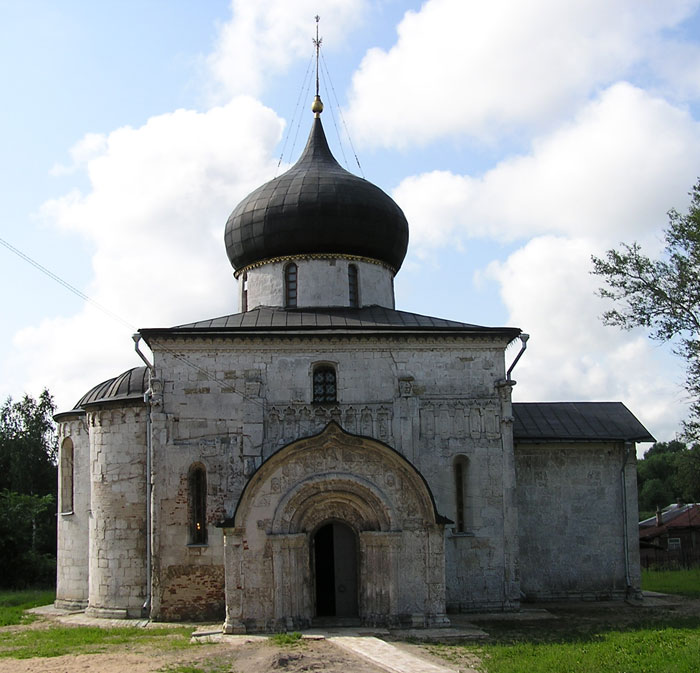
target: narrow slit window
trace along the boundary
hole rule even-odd
[[[61,449],[61,499],[60,508],[62,513],[68,513],[73,512],[74,508],[74,446],[71,438],[66,438],[63,443]]]
[[[359,307],[359,298],[358,275],[357,265],[351,264],[348,266],[349,296],[349,306],[353,308]]]
[[[201,465],[190,468],[189,481],[190,505],[190,544],[207,544],[207,535],[206,516],[207,512],[206,481],[206,471]]]
[[[242,285],[241,296],[241,312],[247,312],[248,308],[248,302],[247,298],[248,288],[248,283],[247,272],[244,272],[241,281]]]
[[[327,365],[323,365],[315,368],[313,374],[313,403],[335,403],[337,399],[336,373],[334,368]]]
[[[293,308],[297,307],[297,278],[298,272],[296,263],[290,263],[285,268],[285,307],[289,308]]]
[[[463,533],[467,531],[467,527],[469,523],[467,519],[465,489],[465,483],[467,476],[467,461],[464,457],[459,457],[454,464],[455,498],[455,508],[456,512],[455,521],[455,531],[459,533]]]

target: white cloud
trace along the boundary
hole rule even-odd
[[[201,113],[186,109],[150,118],[141,128],[124,127],[111,132],[83,162],[91,185],[88,193],[73,192],[44,206],[43,215],[58,226],[82,235],[94,245],[92,281],[85,291],[92,299],[133,324],[125,328],[88,304],[75,316],[48,320],[20,332],[15,338],[15,351],[6,365],[10,378],[21,377],[26,381],[25,389],[41,389],[45,384],[57,393],[60,409],[71,405],[91,386],[132,366],[140,365],[130,337],[135,328],[171,325],[238,311],[236,285],[225,252],[222,230],[229,213],[249,191],[273,177],[276,165],[271,157],[284,125],[274,113],[251,98],[239,97],[226,105]]]
[[[411,240],[414,251],[454,243],[468,237],[493,237],[503,240],[516,240],[543,233],[592,236],[612,246],[621,240],[647,237],[649,244],[654,244],[660,227],[666,223],[666,211],[673,206],[682,209],[697,174],[697,158],[700,154],[700,125],[685,111],[630,85],[622,83],[611,87],[582,109],[575,119],[548,135],[534,140],[531,154],[506,158],[479,178],[441,171],[405,178],[393,192],[411,223]]]
[[[518,365],[515,377],[520,381],[514,396],[520,400],[620,400],[626,403],[660,439],[672,438],[688,408],[684,399],[682,363],[650,341],[643,331],[631,333],[604,326],[599,319],[606,306],[594,293],[601,280],[591,276],[590,257],[623,240],[640,239],[651,253],[659,246],[668,208],[684,209],[688,191],[697,178],[697,158],[700,154],[700,125],[685,111],[628,84],[618,83],[581,109],[572,121],[533,141],[531,154],[506,158],[479,178],[440,171],[406,178],[393,193],[411,223],[411,250],[427,255],[441,248],[457,246],[474,237],[524,242],[505,262],[488,264],[485,276],[499,284],[502,300],[509,314],[508,322],[533,334],[526,356]]]
[[[267,0],[263,2],[247,0],[231,0],[232,19],[221,27],[216,48],[207,60],[212,80],[213,97],[219,101],[238,94],[259,95],[263,89],[265,78],[283,72],[295,58],[310,58],[313,52],[314,17],[321,10],[320,35],[324,40],[324,47],[339,48],[352,30],[361,20],[367,7],[367,0],[325,0],[320,10],[317,0]]]
[[[568,115],[599,87],[609,85],[646,62],[648,46],[662,30],[678,25],[698,6],[697,1],[678,0],[661,3],[651,0],[556,0],[468,2],[461,0],[428,0],[418,12],[407,12],[398,29],[398,41],[389,51],[369,50],[353,80],[348,116],[359,140],[378,145],[400,147],[427,142],[446,135],[467,134],[483,139],[524,127],[540,129]],[[382,113],[377,115],[377,101],[382,101]]]
[[[515,401],[610,400],[624,402],[659,440],[672,439],[688,409],[684,401],[682,363],[658,348],[640,331],[631,333],[604,326],[599,318],[606,304],[594,293],[601,280],[591,275],[590,253],[600,251],[591,239],[544,236],[533,239],[502,263],[491,263],[487,273],[501,285],[501,296],[510,314],[510,321],[532,335],[526,352],[512,375],[519,382],[514,391]]]
[[[55,164],[49,171],[51,175],[56,176],[68,175],[74,173],[81,168],[92,158],[98,156],[104,151],[107,139],[105,134],[92,133],[88,133],[70,149],[72,164],[67,166],[60,164]]]

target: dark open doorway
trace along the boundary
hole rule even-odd
[[[355,534],[349,526],[338,522],[323,525],[314,535],[314,557],[316,600],[316,615],[320,617],[354,617],[358,616],[357,587],[357,548]]]

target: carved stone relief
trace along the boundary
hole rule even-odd
[[[387,405],[377,404],[354,406],[335,405],[331,406],[304,405],[300,404],[272,407],[265,416],[265,442],[268,447],[279,447],[299,438],[317,434],[331,421],[335,422],[349,433],[378,438],[386,442],[390,442],[393,416],[392,408]]]

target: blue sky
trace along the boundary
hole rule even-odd
[[[672,439],[685,412],[682,368],[665,347],[649,342],[642,331],[622,332],[602,326],[598,318],[606,306],[593,294],[598,283],[590,275],[590,257],[624,241],[639,240],[650,253],[658,252],[669,207],[686,208],[688,191],[700,173],[700,5],[698,1],[611,0],[510,2],[338,0],[288,2],[284,0],[63,2],[0,0],[1,122],[4,239],[136,327],[170,325],[237,311],[236,290],[221,240],[227,215],[248,192],[274,175],[287,128],[299,134],[293,153],[288,142],[285,164],[296,159],[310,126],[309,99],[294,113],[312,53],[313,15],[320,12],[324,59],[366,177],[394,196],[412,226],[409,254],[396,282],[398,308],[481,324],[518,326],[533,336],[516,372],[515,400],[622,400],[659,439]],[[0,395],[17,397],[49,387],[63,410],[94,384],[140,363],[132,351],[131,332],[0,246],[5,328],[0,335]],[[335,100],[323,77],[324,125],[338,160],[343,158],[330,112]]]

